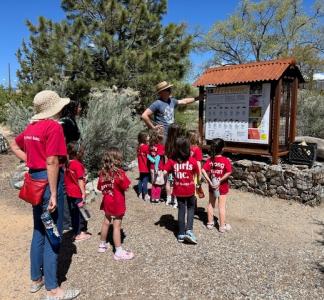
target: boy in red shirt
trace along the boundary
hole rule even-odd
[[[216,197],[219,197],[218,201],[219,217],[219,230],[222,234],[231,229],[230,224],[225,224],[225,214],[226,198],[229,191],[229,186],[228,179],[232,172],[232,168],[230,160],[222,155],[223,150],[225,143],[223,140],[218,138],[212,141],[210,145],[210,157],[205,163],[202,170],[202,173],[208,182],[209,184],[209,202],[207,207],[207,211],[208,219],[207,228],[210,229],[214,228],[214,212]]]
[[[80,144],[81,143],[69,143],[67,148],[69,159],[66,166],[64,178],[65,185],[68,203],[70,207],[71,214],[72,226],[74,234],[74,241],[80,241],[89,239],[92,235],[87,232],[87,221],[83,217],[80,211],[79,207],[83,207],[85,203],[85,199],[86,195],[85,190],[85,168],[82,162],[84,151]]]
[[[142,197],[145,201],[149,201],[150,199],[149,195],[148,194],[148,185],[150,174],[148,162],[149,147],[148,143],[149,139],[148,135],[145,131],[141,131],[138,135],[138,143],[137,154],[139,174],[138,190],[137,192],[138,196],[142,195]]]
[[[196,244],[197,242],[196,238],[192,231],[193,229],[193,224],[195,204],[195,188],[194,177],[197,173],[199,180],[201,176],[196,160],[190,156],[190,144],[188,139],[184,137],[180,137],[176,139],[176,146],[174,158],[168,160],[164,168],[165,172],[173,174],[174,179],[173,194],[177,197],[178,205],[178,218],[179,228],[178,241],[181,242],[185,241]],[[187,210],[187,224],[185,224],[185,216]]]

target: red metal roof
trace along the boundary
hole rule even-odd
[[[217,67],[213,67],[206,70],[193,84],[195,86],[218,85],[222,85],[237,84],[254,82],[261,81],[269,81],[278,80],[289,67],[291,66],[295,68],[297,72],[297,77],[301,78],[302,81],[304,81],[298,67],[296,67],[296,63],[295,59],[291,58],[283,59],[270,61],[256,62],[244,64],[227,66]]]

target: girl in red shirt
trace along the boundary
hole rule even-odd
[[[151,174],[152,185],[151,194],[151,203],[159,203],[161,196],[162,185],[156,181],[159,174],[159,171],[163,171],[164,161],[164,156],[165,152],[163,144],[162,145],[163,139],[163,135],[156,131],[152,131],[150,135],[149,142],[149,152],[148,157]]]
[[[148,162],[149,147],[148,143],[149,139],[148,135],[145,131],[141,131],[138,135],[138,142],[139,144],[137,150],[137,154],[139,174],[138,191],[137,190],[138,196],[139,198],[140,194],[145,201],[149,201],[151,199],[150,198],[148,194],[148,183],[150,175],[149,167]]]
[[[219,230],[222,234],[231,229],[230,225],[225,223],[225,211],[226,201],[227,195],[229,191],[229,186],[228,179],[232,172],[232,168],[230,160],[222,155],[223,150],[225,143],[223,140],[218,138],[219,139],[212,140],[210,146],[210,157],[205,163],[203,167],[202,172],[209,184],[209,202],[207,208],[208,221],[207,226],[208,229],[214,229],[214,211],[216,199],[216,195],[215,194],[219,195],[218,199],[219,221]]]
[[[190,156],[190,145],[189,140],[185,137],[179,137],[176,141],[176,150],[173,158],[169,159],[164,168],[166,173],[173,173],[174,181],[173,193],[177,197],[178,205],[178,218],[179,228],[178,241],[181,242],[185,241],[195,244],[197,243],[196,237],[193,233],[193,226],[195,202],[195,188],[194,177],[197,173],[199,180],[201,176],[199,170],[196,160]],[[185,220],[186,210],[187,212],[187,225]]]
[[[105,215],[101,229],[101,240],[99,245],[98,252],[104,253],[107,249],[107,243],[106,243],[109,226],[112,222],[113,226],[113,240],[116,250],[114,256],[114,260],[128,260],[133,258],[134,254],[130,251],[124,250],[121,245],[121,225],[123,217],[126,211],[125,198],[125,192],[129,187],[131,183],[125,172],[121,167],[122,163],[122,153],[116,148],[110,148],[105,154],[103,160],[103,166],[100,172],[97,189],[102,192],[103,197],[100,209],[104,211]]]
[[[67,162],[64,176],[64,180],[68,203],[71,213],[72,226],[74,234],[74,241],[80,241],[89,239],[92,235],[87,232],[87,221],[83,217],[80,211],[79,207],[83,207],[85,203],[85,199],[86,195],[85,190],[85,186],[86,182],[85,177],[85,168],[82,162],[82,159],[84,154],[84,150],[80,143],[76,142],[77,143],[69,143],[67,147],[69,161]]]

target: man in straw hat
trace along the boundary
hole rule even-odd
[[[149,129],[164,129],[164,136],[166,137],[168,130],[169,126],[174,123],[174,112],[175,108],[179,105],[186,105],[192,103],[199,98],[186,98],[179,100],[171,97],[171,87],[174,86],[166,81],[162,81],[156,85],[156,92],[158,95],[158,99],[153,102],[144,112],[142,116],[143,121],[145,122]],[[150,119],[153,115],[153,121]]]
[[[39,205],[33,206],[33,219],[34,223],[30,254],[31,274],[31,280],[30,293],[36,293],[45,285],[46,291],[46,295],[43,299],[74,299],[79,295],[80,291],[74,289],[64,290],[59,286],[57,278],[58,254],[59,249],[53,245],[53,241],[47,233],[41,217],[44,211],[48,211],[60,234],[62,234],[64,192],[63,186],[64,176],[62,165],[66,159],[67,151],[62,127],[58,122],[61,110],[70,102],[70,98],[60,98],[58,94],[53,91],[44,90],[38,93],[34,98],[33,104],[36,113],[23,132],[16,137],[11,144],[11,148],[15,155],[21,160],[25,161],[32,179],[36,181],[43,179],[47,179],[48,183],[44,190],[42,200]]]

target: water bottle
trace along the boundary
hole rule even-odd
[[[219,179],[215,176],[213,176],[212,179],[212,184],[215,185],[219,185]],[[220,196],[219,187],[217,189],[213,189],[214,196],[217,198]]]
[[[78,204],[77,202],[77,205],[81,214],[85,220],[86,221],[88,221],[89,220],[91,216],[89,211],[85,206],[83,202],[79,202]]]
[[[53,249],[57,250],[59,247],[62,239],[58,231],[57,227],[52,218],[51,215],[48,210],[47,210],[43,212],[41,216],[41,219],[44,225],[46,233],[53,248]]]

